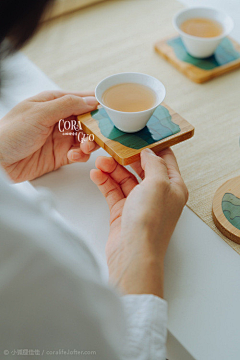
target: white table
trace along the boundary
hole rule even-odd
[[[167,254],[165,270],[165,296],[169,304],[169,334],[168,347],[170,360],[189,360],[193,359],[206,360],[235,360],[240,359],[240,343],[239,339],[240,321],[240,257],[216,234],[191,211],[186,207],[172,238]],[[58,211],[69,220],[71,224],[75,226],[91,245],[107,276],[107,270],[104,252],[104,248],[108,233],[108,221],[109,215],[107,206],[101,194],[89,179],[89,170],[94,167],[96,156],[106,154],[102,149],[93,155],[88,163],[67,166],[32,182],[33,187],[44,186],[50,189],[55,196]],[[57,88],[41,71],[24,56],[19,53],[11,58],[4,66],[7,73],[11,73],[11,77],[3,85],[0,112],[0,117],[19,101],[43,90]],[[228,12],[235,19],[236,25],[233,35],[240,42],[240,26],[238,25],[240,16],[240,4],[237,0],[231,1],[221,0],[202,0],[201,4],[217,6]],[[30,184],[26,183],[18,186],[23,190],[29,191]],[[184,4],[197,5],[195,0],[183,0]]]

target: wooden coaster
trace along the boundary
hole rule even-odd
[[[240,175],[224,183],[216,192],[214,196],[213,203],[212,213],[214,222],[218,229],[227,237],[231,240],[239,244],[240,244]]]
[[[126,133],[119,130],[115,127],[106,112],[102,107],[95,111],[79,116],[77,120],[81,122],[82,129],[88,134],[94,134],[94,141],[103,148],[121,165],[127,165],[139,159],[141,151],[145,148],[149,148],[156,152],[190,138],[194,135],[194,127],[179,115],[167,106],[162,104],[157,108],[145,127],[145,128],[140,131],[133,133]]]
[[[155,50],[188,78],[197,83],[203,83],[221,75],[227,73],[240,67],[240,44],[239,44],[231,38],[224,38],[216,50],[213,56],[203,59],[197,59],[188,54],[184,45],[180,37],[173,37],[158,42],[155,46]]]

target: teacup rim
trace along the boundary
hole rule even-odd
[[[123,72],[121,73],[117,73],[104,78],[98,83],[95,89],[95,97],[102,107],[114,112],[124,114],[141,114],[155,109],[159,106],[160,106],[163,101],[164,101],[166,94],[166,89],[164,85],[161,81],[154,77],[150,75],[144,73],[136,72]],[[126,75],[129,74],[137,74],[147,76],[156,80],[160,82],[163,87],[164,92],[162,100],[157,102],[154,106],[146,110],[139,111],[135,112],[126,112],[113,109],[107,106],[98,98],[97,93],[97,89],[101,83],[108,79],[118,75]],[[107,90],[106,88],[105,92]]]
[[[176,31],[178,31],[180,35],[190,39],[204,41],[208,42],[218,40],[220,40],[228,36],[232,31],[234,27],[234,21],[232,17],[228,14],[216,8],[209,6],[191,6],[193,7],[186,8],[179,11],[174,15],[172,22],[174,27]],[[224,31],[221,35],[213,37],[201,37],[188,34],[181,30],[177,24],[176,20],[182,13],[196,9],[201,9],[214,10],[230,19],[231,23],[231,25],[228,31]]]

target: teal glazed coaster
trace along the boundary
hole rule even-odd
[[[159,41],[155,46],[155,50],[181,72],[193,81],[198,83],[202,83],[210,80],[216,77],[236,69],[240,67],[240,46],[237,42],[230,38],[224,38],[212,56],[204,59],[193,58],[187,51],[180,37],[176,36],[169,39]]]
[[[88,134],[93,134],[95,142],[108,152],[112,157],[122,165],[128,165],[139,159],[141,150],[145,148],[150,148],[156,152],[173,145],[188,139],[192,137],[194,133],[194,127],[165,104],[161,104],[155,111],[144,128],[140,131],[133,133],[125,133],[116,128],[107,114],[105,110],[101,107],[97,110],[90,113],[85,114],[78,117],[78,121],[80,121],[82,129]]]
[[[240,230],[240,198],[237,197],[233,194],[229,193],[225,193],[222,200],[222,209],[223,213],[228,221],[236,228],[239,230]]]
[[[110,118],[104,109],[102,108],[91,113],[92,118],[96,120],[100,130],[103,136],[111,140],[113,140],[127,147],[134,149],[141,149],[149,145],[159,141],[177,133],[181,131],[180,127],[172,121],[172,117],[166,107],[160,105],[155,111],[149,120],[146,126],[141,130],[137,132],[133,133],[127,133],[123,132],[115,127]]]
[[[217,227],[223,234],[236,243],[240,244],[240,175],[224,183],[216,192],[214,196],[213,203],[212,213],[214,222]]]
[[[194,65],[194,66],[204,70],[211,70],[217,67],[222,66],[237,60],[240,59],[240,52],[235,50],[233,43],[229,38],[224,38],[218,47],[213,55],[207,58],[203,59],[194,58],[187,52],[185,47],[180,37],[176,37],[167,41],[167,44],[173,48],[176,56],[179,60]]]

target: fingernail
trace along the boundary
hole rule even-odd
[[[92,141],[91,140],[88,144],[88,151],[91,152],[95,147],[95,143]]]
[[[150,153],[148,154],[152,154],[154,152],[148,148],[147,148],[142,151],[144,151]]]
[[[84,97],[83,99],[85,103],[89,106],[94,107],[98,105],[98,102],[95,97],[91,96],[87,97]]]
[[[71,155],[72,160],[76,161],[80,159],[81,156],[80,155],[78,151],[73,151],[72,150]]]

